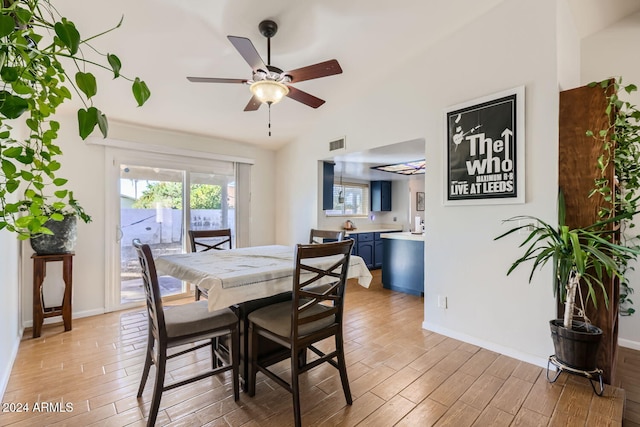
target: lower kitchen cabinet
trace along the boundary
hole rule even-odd
[[[376,269],[382,267],[384,257],[383,244],[383,240],[380,236],[381,232],[367,232],[363,233],[353,233],[346,237],[354,239],[353,255],[361,257],[369,269]]]
[[[424,296],[424,240],[418,241],[386,238],[382,241],[385,253],[382,269],[382,282],[384,288],[420,296]]]
[[[383,242],[380,237],[380,233],[375,233],[374,242],[374,262],[373,264],[374,268],[381,268],[383,263]]]
[[[374,268],[374,233],[359,233],[358,236],[357,247],[358,251],[357,255],[361,257],[364,261],[367,267],[370,269]]]

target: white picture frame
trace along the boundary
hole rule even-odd
[[[447,206],[468,205],[518,204],[525,202],[525,119],[525,86],[520,86],[449,107],[444,111],[445,139],[444,162],[445,166],[443,202]]]

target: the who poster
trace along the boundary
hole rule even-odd
[[[462,204],[497,204],[524,203],[524,86],[451,107],[446,112],[446,125],[447,145],[445,162],[447,169],[446,173],[445,204],[451,205]]]

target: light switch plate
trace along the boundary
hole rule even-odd
[[[447,307],[447,297],[445,296],[439,295],[438,298],[438,307],[444,309],[448,308]]]

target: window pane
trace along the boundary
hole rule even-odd
[[[333,209],[325,211],[327,216],[336,216],[367,215],[369,210],[369,188],[366,184],[348,183],[341,184],[334,184],[333,189]]]
[[[191,173],[190,176],[191,181],[190,186],[190,228],[195,230],[208,229],[218,229],[231,228],[233,237],[235,237],[235,182],[234,175],[223,175],[200,173]]]
[[[126,164],[120,166],[120,216],[122,237],[120,241],[121,267],[121,304],[145,299],[140,274],[140,268],[137,256],[131,242],[135,238],[139,238],[142,242],[150,245],[154,256],[181,253],[183,246],[182,240],[183,220],[183,171]],[[161,295],[165,296],[184,292],[182,281],[163,276],[161,282]]]

